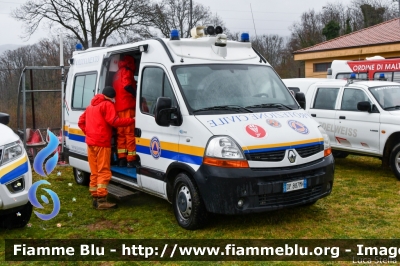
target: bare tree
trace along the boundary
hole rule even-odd
[[[159,30],[163,36],[168,37],[172,29],[178,29],[180,33],[180,38],[185,38],[190,37],[190,30],[189,26],[190,14],[190,0],[163,0],[162,2],[156,5],[153,22],[154,22],[153,26]],[[221,18],[217,15],[213,15],[209,7],[197,3],[193,3],[192,23],[193,27],[202,25],[207,26],[221,26],[226,34],[228,32]]]
[[[151,17],[153,8],[149,0],[145,0],[30,0],[12,12],[12,16],[19,21],[24,22],[25,32],[25,37],[30,37],[37,29],[41,22],[47,23],[50,28],[59,27],[71,36],[79,40],[85,48],[92,47],[104,46],[109,37],[115,34],[124,35],[138,27],[151,25]]]
[[[261,36],[256,37],[258,38],[252,40],[252,46],[263,55],[270,64],[275,68],[281,64],[283,51],[285,48],[284,38],[278,35],[263,35]]]

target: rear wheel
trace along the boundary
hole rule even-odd
[[[179,225],[185,229],[194,230],[203,227],[206,223],[208,218],[208,214],[203,203],[198,189],[189,177],[184,173],[180,173],[175,180],[174,185],[173,203],[174,213],[177,221]]]
[[[342,151],[333,150],[332,153],[333,157],[336,158],[346,158],[349,154],[349,153]]]
[[[399,144],[393,148],[390,157],[390,165],[391,169],[395,175],[397,179],[399,179],[400,181],[400,144]]]
[[[0,227],[8,229],[20,228],[26,226],[30,219],[32,212],[33,207],[32,206],[30,202],[28,202],[28,203],[19,208],[15,209],[15,211],[13,211],[2,216],[0,216]]]
[[[80,185],[87,186],[89,185],[90,179],[90,173],[85,172],[81,170],[74,168],[73,167],[73,172],[76,183]]]

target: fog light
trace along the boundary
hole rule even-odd
[[[238,202],[238,207],[242,207],[244,202],[243,201],[241,198]]]
[[[24,180],[23,176],[21,176],[15,180],[12,181],[6,184],[6,186],[11,193],[14,193],[25,190],[24,189]]]

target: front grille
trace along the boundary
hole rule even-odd
[[[319,185],[312,188],[304,189],[285,193],[277,194],[263,194],[258,196],[259,207],[260,206],[266,206],[287,205],[291,205],[295,204],[304,200],[308,200],[312,198],[316,197],[320,195],[322,191],[322,185]]]
[[[285,155],[286,150],[278,150],[280,151],[276,151],[264,152],[254,153],[246,154],[246,158],[249,160],[254,161],[266,161],[275,162],[282,161]]]
[[[305,158],[313,155],[319,152],[324,150],[324,146],[323,144],[319,144],[319,145],[310,146],[301,148],[296,148],[297,153],[303,158]]]

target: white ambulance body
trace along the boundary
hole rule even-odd
[[[8,123],[8,115],[0,112],[0,227],[9,228],[16,228],[25,226],[30,219],[32,211],[32,206],[28,199],[28,192],[32,184],[32,175],[30,163],[22,142],[18,136],[10,128],[5,125]]]
[[[209,213],[236,214],[265,211],[310,204],[331,193],[334,176],[334,162],[330,152],[328,136],[315,120],[301,108],[271,66],[253,50],[249,42],[226,41],[222,35],[188,39],[155,39],[106,48],[90,49],[74,53],[71,63],[66,90],[65,134],[70,166],[74,167],[75,178],[78,183],[87,184],[90,171],[84,135],[77,125],[79,117],[88,105],[94,94],[100,93],[104,86],[112,85],[113,76],[116,72],[119,58],[127,54],[135,57],[137,86],[136,119],[136,150],[142,166],[138,168],[122,168],[112,165],[112,182],[161,197],[172,202],[176,218],[180,226],[187,229],[194,229],[203,225]]]

